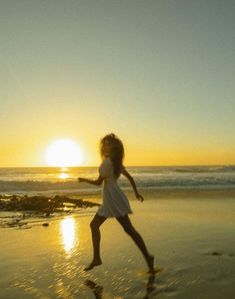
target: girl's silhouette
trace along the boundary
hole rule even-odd
[[[85,182],[100,186],[104,180],[102,193],[103,197],[103,202],[90,224],[92,234],[93,250],[94,255],[92,261],[89,266],[83,270],[87,271],[103,263],[100,256],[100,233],[99,226],[108,218],[115,217],[122,226],[125,231],[133,240],[141,251],[145,259],[149,269],[149,272],[154,273],[154,256],[149,253],[142,238],[133,226],[128,216],[128,214],[132,213],[128,199],[117,183],[118,179],[121,173],[130,181],[137,199],[143,202],[144,198],[138,193],[136,186],[135,181],[122,164],[124,155],[124,149],[122,141],[114,134],[112,133],[105,136],[101,139],[99,148],[102,162],[99,168],[99,176],[97,180],[91,180],[83,178],[78,178],[78,182]]]

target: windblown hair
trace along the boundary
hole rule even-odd
[[[101,137],[99,148],[101,157],[104,158],[106,157],[104,150],[104,145],[106,141],[109,144],[110,148],[110,158],[112,162],[114,170],[114,174],[117,179],[120,176],[123,165],[123,159],[125,155],[124,151],[124,147],[122,142],[115,134],[111,133],[112,134],[108,134],[102,138]]]

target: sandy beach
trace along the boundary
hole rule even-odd
[[[147,274],[144,260],[132,241],[124,232],[116,220],[112,219],[107,220],[101,228],[102,235],[101,246],[103,265],[94,269],[90,272],[83,272],[83,267],[90,262],[92,255],[91,239],[89,225],[97,206],[82,215],[76,214],[44,219],[30,219],[25,228],[0,228],[1,245],[0,254],[0,287],[1,291],[0,298],[119,298],[216,298],[234,298],[235,290],[235,244],[234,240],[235,220],[235,199],[233,193],[215,198],[207,194],[198,196],[175,196],[161,197],[157,194],[144,194],[146,199],[144,203],[137,202],[134,198],[130,196],[132,206],[134,213],[130,217],[137,230],[141,233],[150,251],[155,255],[157,268],[164,268],[154,278]],[[46,221],[50,226],[42,226]]]

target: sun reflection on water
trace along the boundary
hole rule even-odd
[[[76,222],[74,218],[73,217],[69,217],[64,219],[63,219],[60,224],[61,234],[62,240],[61,240],[65,251],[66,253],[70,253],[78,241],[77,236],[77,231]]]
[[[66,179],[70,177],[68,173],[66,173],[62,172],[61,174],[60,172],[59,178],[62,179]]]
[[[66,167],[62,167],[60,170],[60,172],[58,176],[60,179],[68,179],[70,177],[68,168]]]

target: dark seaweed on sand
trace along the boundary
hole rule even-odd
[[[0,210],[5,211],[34,211],[42,213],[49,215],[54,212],[62,212],[65,207],[69,207],[69,209],[80,208],[85,208],[90,207],[99,206],[99,204],[88,201],[82,199],[78,199],[70,198],[66,196],[62,195],[57,195],[53,197],[41,196],[43,195],[35,196],[26,196],[28,195],[20,196],[17,195],[5,196],[0,195]]]

